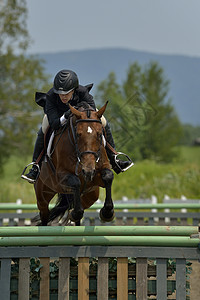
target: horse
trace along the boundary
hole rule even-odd
[[[97,111],[88,105],[82,105],[78,108],[73,107],[69,104],[71,115],[67,124],[60,129],[59,132],[55,133],[52,145],[51,155],[46,155],[41,166],[40,174],[34,185],[35,192],[41,221],[40,225],[45,226],[58,217],[62,217],[68,210],[68,220],[75,222],[76,225],[80,225],[80,220],[83,218],[84,210],[89,208],[99,197],[99,187],[105,188],[105,199],[104,204],[100,211],[100,219],[105,222],[109,222],[113,220],[114,216],[114,210],[111,189],[114,176],[106,153],[104,131],[101,119],[106,108],[107,103]],[[73,208],[70,207],[70,201],[67,201],[65,197],[59,197],[55,206],[51,211],[49,208],[49,203],[56,194],[70,196],[73,200]]]

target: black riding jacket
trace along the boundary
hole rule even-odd
[[[58,129],[61,125],[60,121],[60,117],[67,111],[69,110],[69,106],[68,103],[72,105],[73,106],[75,106],[81,102],[87,102],[92,108],[96,109],[95,103],[94,102],[93,97],[89,92],[93,85],[94,84],[92,84],[85,86],[79,85],[79,86],[75,91],[73,95],[73,98],[66,104],[62,103],[58,94],[54,93],[52,88],[45,94],[45,98],[40,96],[44,93],[36,93],[36,101],[39,105],[44,107],[44,111],[47,115],[50,127],[55,130]]]

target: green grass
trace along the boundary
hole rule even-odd
[[[200,166],[200,147],[185,147],[181,146],[183,147],[179,147],[180,151],[180,156],[179,160],[184,163],[184,162],[187,163],[195,164]]]
[[[160,164],[153,161],[146,161],[136,162],[133,167],[123,174],[115,175],[112,192],[114,201],[120,199],[124,196],[131,198],[148,198],[155,194],[161,202],[165,194],[166,194],[172,198],[179,198],[183,195],[191,199],[200,199],[200,147],[180,147],[180,156],[175,162],[168,164]],[[0,185],[1,191],[0,198],[0,202],[15,202],[18,198],[22,199],[23,203],[36,203],[33,185],[30,184],[20,178],[21,173],[25,165],[29,163],[30,159],[11,157],[5,166],[4,173],[0,179]],[[99,197],[104,200],[104,190],[102,189]]]
[[[0,178],[0,187],[1,191],[0,196],[0,202],[3,203],[12,202],[16,202],[16,199],[22,199],[23,203],[34,203],[36,202],[35,197],[33,185],[32,185],[25,181],[21,179],[21,174],[26,164],[30,163],[31,159],[27,158],[25,160],[22,156],[21,158],[17,157],[11,157],[5,165],[4,167],[4,171],[1,177]]]
[[[180,154],[176,161],[176,162],[165,164],[157,163],[153,161],[148,161],[136,162],[134,166],[125,173],[121,174],[115,176],[115,180],[113,192],[113,199],[120,199],[124,194],[129,198],[147,198],[153,195],[157,196],[160,201],[163,199],[164,195],[168,195],[172,198],[179,198],[183,195],[192,199],[200,199],[200,148],[190,147],[180,147]]]

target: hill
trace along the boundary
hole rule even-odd
[[[45,67],[47,72],[53,77],[61,69],[66,68],[74,70],[79,76],[81,84],[94,83],[96,87],[99,83],[99,82],[106,78],[109,72],[113,71],[116,73],[117,79],[120,83],[125,79],[128,66],[135,61],[142,65],[147,64],[151,61],[157,61],[164,70],[166,77],[170,82],[170,91],[169,95],[172,99],[172,103],[182,123],[188,123],[192,125],[200,125],[200,58],[178,55],[164,55],[124,49],[115,49],[97,49],[91,50],[69,51],[63,52],[38,54],[39,57],[45,60]],[[93,94],[96,92],[94,87]]]

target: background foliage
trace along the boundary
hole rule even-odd
[[[1,101],[0,116],[0,167],[8,156],[12,154],[23,155],[30,154],[33,147],[33,141],[38,123],[41,121],[42,111],[37,109],[34,99],[34,94],[36,90],[45,89],[48,85],[48,76],[45,74],[42,62],[34,56],[27,56],[25,52],[30,42],[26,25],[26,19],[27,15],[26,4],[24,0],[6,0],[1,1],[0,20],[0,67],[1,71],[0,80],[0,97]]]
[[[179,155],[176,160],[170,163],[160,163],[150,160],[144,160],[136,162],[134,166],[123,174],[115,175],[112,190],[113,200],[121,200],[123,196],[127,196],[129,199],[134,198],[149,198],[153,195],[157,196],[158,200],[160,201],[167,195],[172,198],[180,198],[182,194],[189,199],[200,199],[200,187],[199,183],[200,179],[200,147],[183,147],[179,147]],[[29,184],[20,178],[21,173],[25,165],[29,163],[30,157],[25,158],[23,157],[17,159],[13,156],[7,162],[4,167],[4,175],[0,182],[0,202],[16,202],[17,197],[18,198],[22,199],[23,203],[36,203],[33,185]],[[105,191],[101,188],[100,199],[104,201],[105,195]]]
[[[161,161],[170,162],[177,154],[174,150],[174,146],[178,144],[181,138],[182,130],[180,122],[168,98],[169,82],[165,79],[164,72],[157,62],[152,62],[143,68],[137,63],[132,64],[128,69],[126,79],[121,86],[116,81],[116,77],[114,73],[109,73],[108,78],[99,84],[97,96],[98,100],[102,102],[106,99],[110,99],[110,107],[105,113],[112,126],[116,142],[122,151],[132,154],[135,159],[153,159],[157,161]]]

